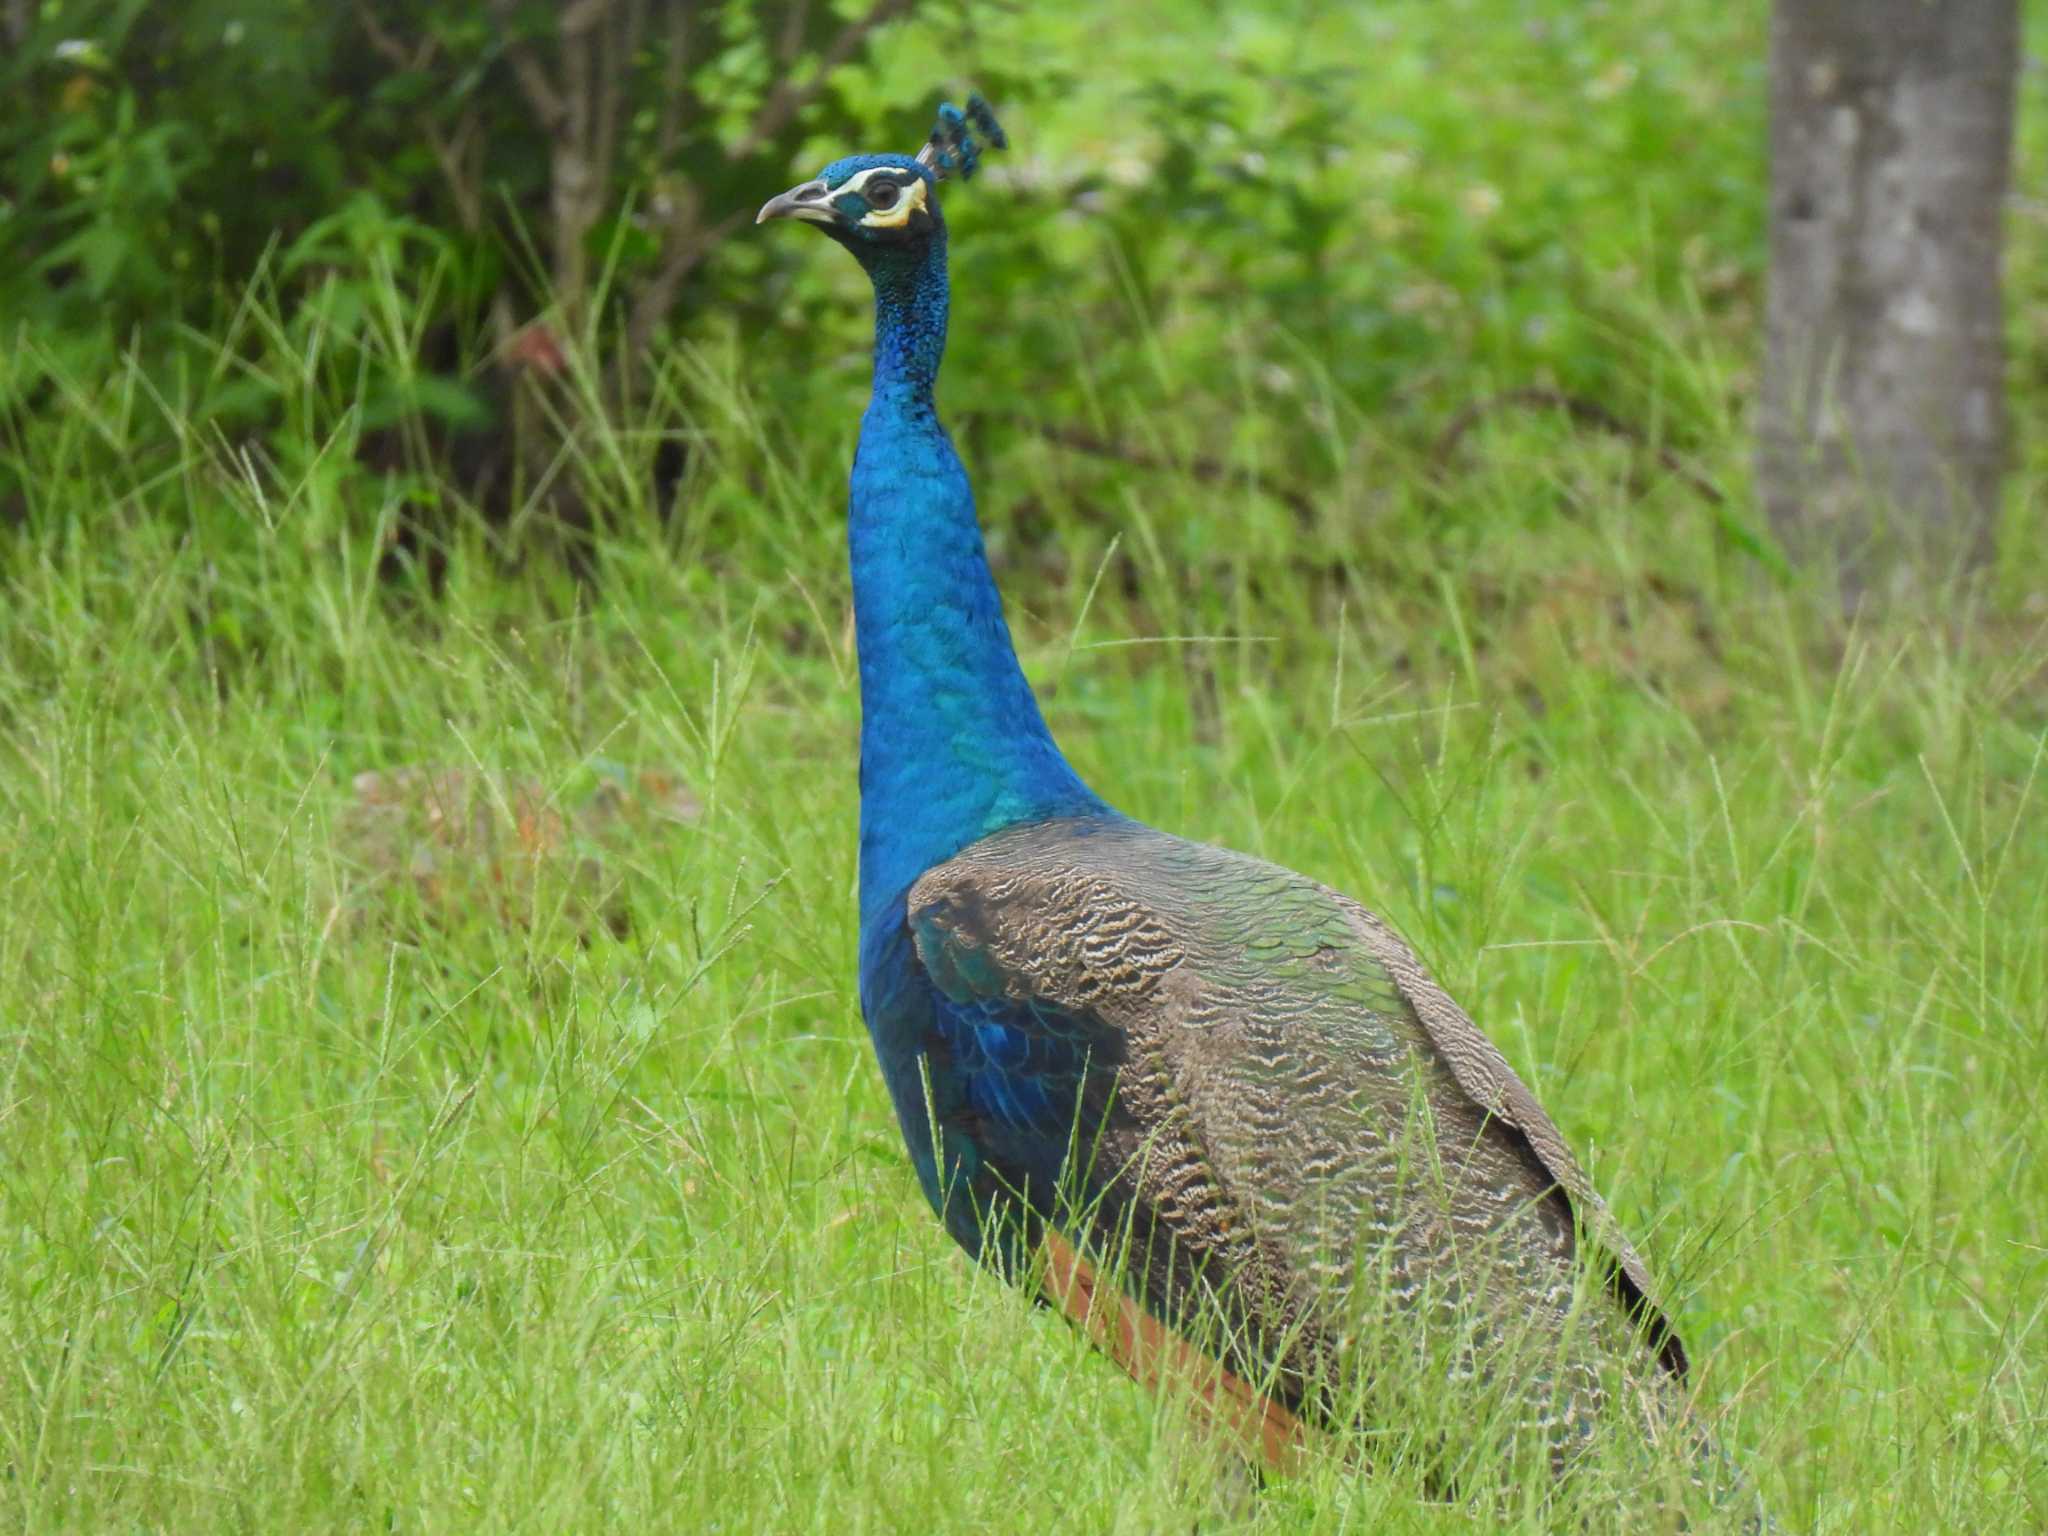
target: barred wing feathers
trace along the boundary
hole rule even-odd
[[[1179,1319],[1199,1300],[1222,1305],[1236,1370],[1267,1383],[1290,1409],[1335,1373],[1390,1304],[1437,1323],[1461,1306],[1469,1323],[1452,1368],[1475,1378],[1498,1377],[1486,1348],[1504,1318],[1562,1340],[1586,1309],[1576,1287],[1582,1234],[1592,1239],[1615,1300],[1529,1374],[1522,1417],[1557,1446],[1588,1432],[1619,1378],[1635,1379],[1657,1396],[1686,1369],[1680,1342],[1652,1299],[1647,1273],[1532,1092],[1394,933],[1364,908],[1300,874],[1121,820],[1077,819],[1019,826],[988,837],[922,876],[909,893],[910,936],[947,1021],[973,1020],[987,1101],[1035,1105],[1040,1115],[1000,1124],[993,1165],[1019,1171],[1039,1217],[1059,1227],[1044,1181],[1066,1148],[1085,1149],[1084,1191],[1101,1214],[1098,1231],[1066,1234],[1087,1247],[1118,1231],[1137,1244],[1130,1282],[1155,1317]],[[1034,1054],[1064,1063],[1055,1096],[1028,1075]],[[1001,1058],[1020,1064],[1015,1086],[1004,1082]]]

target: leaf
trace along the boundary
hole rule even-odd
[[[414,376],[410,383],[410,404],[416,410],[456,428],[474,430],[490,426],[494,420],[494,412],[474,391],[458,380],[440,375],[423,374]]]

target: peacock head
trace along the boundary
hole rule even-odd
[[[787,217],[813,223],[867,264],[889,252],[917,251],[942,227],[935,191],[938,182],[947,178],[968,179],[978,170],[982,148],[1005,148],[1007,140],[985,100],[972,94],[964,111],[950,103],[941,104],[928,143],[913,156],[872,154],[844,157],[825,167],[819,176],[770,200],[758,213],[757,224]]]

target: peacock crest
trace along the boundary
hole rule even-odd
[[[987,101],[978,93],[971,93],[964,111],[950,102],[941,102],[927,144],[917,153],[916,160],[931,171],[935,179],[970,179],[979,168],[982,149],[1006,149],[1008,141]]]

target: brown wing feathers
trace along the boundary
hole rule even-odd
[[[1478,1285],[1494,1306],[1564,1320],[1571,1312],[1574,1233],[1587,1235],[1610,1260],[1615,1293],[1647,1342],[1646,1373],[1683,1373],[1684,1351],[1650,1297],[1647,1274],[1547,1115],[1501,1055],[1378,918],[1332,891],[1270,865],[1126,824],[1043,824],[994,835],[921,878],[909,898],[920,958],[939,985],[1051,1008],[1104,1033],[1102,1059],[1119,1061],[1114,1123],[1082,1129],[1123,1183],[1122,1207],[1163,1230],[1179,1257],[1127,1266],[1140,1295],[1105,1299],[1095,1262],[1070,1241],[1086,1234],[1049,1235],[1047,1293],[1140,1381],[1170,1372],[1191,1382],[1219,1421],[1272,1456],[1300,1444],[1294,1411],[1188,1347],[1160,1323],[1195,1285],[1225,1290],[1250,1375],[1274,1381],[1287,1398],[1336,1359],[1371,1286],[1415,1296],[1446,1275],[1469,1286],[1474,1253],[1486,1255]],[[1426,1220],[1403,1211],[1397,1123],[1418,1094],[1442,1140],[1446,1203]],[[1606,1398],[1597,1365],[1559,1361],[1562,1410],[1533,1405],[1528,1415],[1554,1435],[1584,1424]],[[1378,1272],[1354,1259],[1361,1233],[1386,1244]],[[1627,1353],[1626,1331],[1600,1328],[1601,1348]]]

